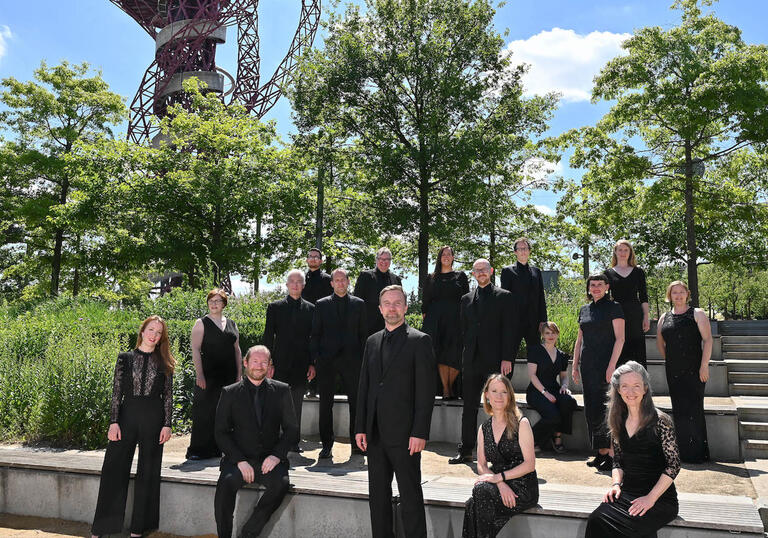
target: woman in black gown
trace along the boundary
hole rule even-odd
[[[150,316],[141,324],[135,350],[119,354],[115,368],[107,447],[102,469],[97,505],[91,532],[94,537],[106,534],[116,534],[122,532],[132,460],[138,443],[139,455],[135,480],[133,510],[130,528],[131,536],[140,536],[159,527],[160,470],[164,443],[171,437],[173,401],[172,394],[175,360],[170,351],[166,323],[158,316]]]
[[[604,497],[604,501],[588,518],[585,538],[613,538],[621,536],[635,538],[654,538],[658,530],[674,519],[678,512],[678,501],[674,481],[680,469],[680,459],[676,441],[674,427],[669,416],[657,410],[653,404],[647,371],[636,362],[632,361],[616,369],[611,380],[609,417],[608,422],[614,446],[613,484]]]
[[[561,453],[565,450],[562,440],[561,433],[572,434],[572,415],[577,406],[577,401],[569,394],[567,369],[570,357],[556,347],[560,331],[556,323],[549,321],[541,323],[540,332],[543,343],[529,349],[527,363],[530,381],[526,393],[527,404],[541,415],[541,419],[533,426],[534,443],[541,448],[552,446],[555,452]]]
[[[466,503],[462,538],[491,538],[496,536],[512,516],[537,505],[539,494],[535,462],[533,434],[530,424],[517,407],[513,388],[508,378],[500,374],[493,374],[488,379],[483,390],[483,403],[486,413],[492,416],[479,428],[477,442],[477,469],[480,474],[473,488],[472,496]]]
[[[461,365],[462,338],[460,320],[460,301],[462,296],[469,292],[468,278],[464,272],[453,270],[454,256],[453,249],[449,246],[442,246],[438,253],[434,272],[429,275],[424,285],[422,301],[423,329],[432,339],[443,389],[442,395],[444,400],[455,399],[453,386],[460,371]]]
[[[646,367],[646,356],[645,335],[650,328],[648,295],[645,272],[637,265],[634,251],[631,244],[628,240],[623,239],[616,242],[612,255],[611,268],[604,271],[609,281],[611,298],[622,306],[625,322],[625,341],[617,366],[632,359]]]
[[[208,315],[195,321],[191,334],[190,342],[196,375],[196,384],[192,408],[192,424],[190,444],[187,450],[186,457],[191,460],[219,457],[222,453],[214,440],[214,426],[216,409],[222,388],[235,382],[241,378],[242,361],[238,329],[234,321],[223,316],[223,311],[228,301],[227,293],[220,289],[212,289],[207,296]]]
[[[709,454],[704,407],[705,384],[709,376],[709,363],[713,344],[709,319],[702,309],[690,307],[688,303],[690,295],[687,285],[681,281],[675,281],[668,286],[666,292],[666,300],[672,303],[672,310],[662,315],[658,323],[657,336],[657,346],[665,362],[667,379],[672,405],[672,411],[682,462],[699,463],[709,460]]]
[[[609,289],[608,278],[603,274],[596,274],[588,277],[586,284],[588,296],[592,302],[582,307],[579,313],[579,329],[574,349],[572,372],[573,379],[577,384],[581,380],[583,386],[584,410],[592,448],[598,452],[595,458],[586,464],[602,471],[611,470],[610,441],[605,427],[606,397],[608,386],[622,350],[625,332],[623,314],[621,306],[608,298],[607,293]]]

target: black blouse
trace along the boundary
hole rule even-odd
[[[604,296],[600,299],[582,307],[579,313],[578,323],[583,335],[581,350],[582,363],[586,361],[591,364],[607,364],[610,359],[615,341],[615,335],[612,322],[615,319],[624,319],[622,306]]]
[[[173,374],[167,375],[164,370],[162,359],[158,353],[147,353],[137,349],[130,352],[119,353],[116,363],[113,384],[113,390],[110,414],[110,423],[115,423],[119,421],[120,406],[125,398],[135,396],[145,396],[163,399],[165,419],[164,417],[164,426],[171,428],[173,404]]]
[[[439,273],[435,278],[432,274],[426,279],[423,291],[422,306],[422,312],[425,314],[429,312],[431,306],[442,301],[453,304],[458,308],[462,296],[469,293],[469,284],[468,279],[465,273],[460,271],[453,271],[446,273]]]
[[[551,392],[559,390],[560,385],[558,379],[560,373],[567,370],[570,356],[559,349],[556,349],[556,356],[553,362],[549,354],[543,345],[532,346],[528,354],[527,362],[537,366],[536,375],[546,389]]]

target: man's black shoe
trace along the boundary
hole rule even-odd
[[[319,459],[328,459],[332,457],[332,450],[329,446],[328,448],[323,448],[319,454]]]
[[[447,461],[450,464],[454,464],[469,463],[473,461],[472,455],[464,454],[460,452],[457,455]]]
[[[290,450],[290,452],[293,452],[299,454],[303,453],[304,451],[301,447],[297,445]]]

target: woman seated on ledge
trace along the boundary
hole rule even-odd
[[[655,408],[652,400],[648,373],[638,362],[630,361],[615,370],[611,378],[608,424],[613,443],[614,455],[612,476],[613,484],[604,497],[604,501],[589,517],[585,534],[586,538],[640,537],[651,538],[656,536],[656,531],[674,519],[678,513],[678,503],[674,480],[680,469],[680,460],[673,423],[669,416]]]
[[[466,502],[463,530],[463,538],[492,538],[498,534],[511,516],[537,505],[539,495],[535,461],[533,433],[528,419],[524,417],[517,407],[513,388],[508,378],[500,374],[493,374],[488,379],[483,390],[483,406],[490,418],[484,422],[478,432],[477,447],[477,469],[480,474],[473,488],[472,497]]]

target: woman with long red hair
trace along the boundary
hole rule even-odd
[[[137,444],[139,455],[135,481],[133,511],[130,527],[131,536],[136,538],[159,527],[160,470],[164,443],[170,439],[173,407],[172,391],[175,360],[170,351],[167,326],[161,317],[153,315],[143,321],[138,332],[136,349],[118,354],[115,370],[108,437],[109,441],[103,464],[97,505],[91,533],[94,537],[106,534],[116,534],[122,532],[131,466]]]

